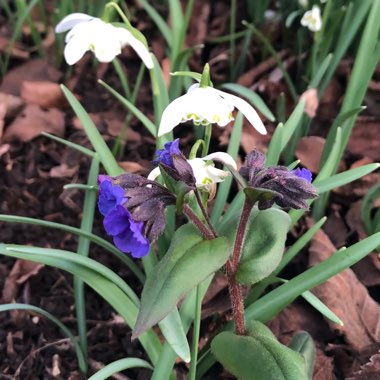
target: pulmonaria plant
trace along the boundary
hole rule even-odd
[[[150,245],[163,231],[165,227],[165,208],[171,204],[175,204],[175,196],[164,187],[155,182],[138,175],[130,174],[124,174],[117,177],[111,177],[104,175],[99,176],[98,180],[99,184],[99,194],[98,207],[104,218],[103,224],[108,235],[112,236],[115,246],[123,252],[129,253],[136,258],[140,258],[146,255],[149,251]]]
[[[130,45],[140,57],[148,69],[152,69],[154,65],[148,49],[145,44],[133,35],[132,32],[123,27],[117,27],[98,18],[82,13],[74,13],[67,16],[56,25],[55,32],[57,33],[68,32],[65,39],[66,45],[64,51],[64,56],[66,61],[69,65],[73,65],[81,59],[87,51],[92,51],[96,57],[101,62],[111,62],[116,56],[120,54],[123,47]]]

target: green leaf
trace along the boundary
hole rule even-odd
[[[154,123],[142,112],[130,101],[124,97],[110,86],[102,80],[98,80],[99,84],[100,84],[105,88],[131,112],[146,128],[152,135],[154,138],[156,135],[156,127]]]
[[[189,346],[179,313],[177,308],[174,308],[159,324],[160,329],[166,339],[172,348],[181,359],[188,363],[191,359]]]
[[[318,193],[321,194],[325,192],[329,191],[337,187],[343,186],[368,174],[372,172],[380,167],[380,163],[373,163],[371,164],[364,165],[360,167],[348,170],[317,182],[313,183],[316,188]]]
[[[101,162],[104,167],[109,175],[118,175],[124,172],[119,166],[111,151],[106,144],[94,123],[84,108],[70,91],[68,88],[61,84],[62,93],[63,92],[70,105],[73,109],[83,126],[87,136],[91,143],[94,149],[99,156]]]
[[[316,350],[314,342],[311,336],[305,331],[300,331],[294,335],[288,347],[295,351],[300,353],[304,357],[307,371],[308,375],[308,379],[312,380],[314,366],[316,355]]]
[[[120,277],[116,284],[111,278],[119,277],[115,273],[111,275],[108,268],[97,262],[88,258],[80,256],[72,252],[60,250],[52,250],[56,252],[59,251],[59,256],[53,253],[49,255],[49,249],[0,244],[0,254],[21,259],[28,260],[41,263],[62,269],[76,276],[85,282],[106,300],[124,319],[130,327],[135,323],[138,310],[135,304],[121,288],[123,280]],[[150,331],[138,338],[148,355],[154,364],[157,362],[161,349],[160,343],[157,337],[153,331]],[[126,283],[123,288],[128,286]]]
[[[256,208],[252,210],[248,224],[240,262],[236,276],[236,280],[242,284],[254,284],[265,278],[276,269],[282,258],[284,250],[286,237],[290,226],[290,219],[288,214],[278,209],[273,208],[263,211],[258,211]],[[237,224],[240,219],[240,214],[233,221],[226,226],[228,240],[234,243],[237,229]]]
[[[178,229],[174,235],[171,245],[167,253],[148,276],[141,297],[141,305],[136,324],[133,331],[133,337],[135,338],[164,318],[175,306],[179,300],[198,284],[222,267],[228,258],[229,254],[229,247],[225,237],[205,241],[193,225],[187,224]]]
[[[214,338],[211,344],[211,349],[217,360],[221,362],[223,366],[240,380],[307,380],[305,361],[302,355],[285,346],[280,343],[265,329],[261,328],[257,329],[258,323],[256,322],[252,327],[248,329],[249,336],[236,335],[232,332],[222,332]]]
[[[152,367],[149,363],[144,360],[137,358],[125,358],[113,362],[107,365],[97,372],[91,376],[88,380],[105,380],[111,377],[112,375],[130,368],[143,368],[152,369]]]

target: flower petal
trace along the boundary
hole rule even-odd
[[[211,160],[220,162],[224,164],[229,167],[234,168],[232,169],[237,170],[237,165],[235,161],[232,156],[231,157],[228,153],[222,152],[216,152],[211,154],[210,154],[202,158],[204,160]]]
[[[264,135],[268,133],[258,114],[252,106],[246,101],[238,97],[216,89],[212,89],[215,91],[228,102],[242,112],[247,119],[258,132]]]
[[[161,174],[160,169],[161,168],[157,167],[153,169],[149,174],[147,178],[149,180],[154,180]]]
[[[95,19],[95,17],[82,13],[73,13],[63,18],[56,26],[55,31],[56,33],[60,33],[65,32],[71,29],[78,24],[84,22],[89,21]]]
[[[149,51],[143,43],[135,37],[127,29],[120,27],[116,28],[118,37],[122,47],[128,44],[132,47],[141,59],[145,65],[149,70],[153,68],[154,64],[151,56]]]
[[[176,99],[169,104],[165,109],[162,115],[158,132],[158,137],[162,136],[167,133],[172,131],[182,120],[183,116],[186,112],[186,108],[189,94],[185,94]]]
[[[72,65],[79,61],[84,55],[89,48],[88,41],[85,37],[85,39],[80,35],[73,35],[67,43],[64,50],[64,55],[66,62],[70,65]]]
[[[103,221],[103,225],[108,235],[115,236],[125,232],[130,228],[130,221],[131,217],[129,211],[122,206],[118,205],[106,215]]]

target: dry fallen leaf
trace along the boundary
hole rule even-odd
[[[3,138],[3,142],[9,142],[14,140],[18,140],[23,142],[27,142],[38,136],[42,132],[47,132],[58,136],[63,137],[65,125],[63,113],[57,109],[53,108],[47,109],[45,110],[36,105],[27,105],[23,111],[8,127],[5,131]]]
[[[39,272],[45,265],[41,264],[23,260],[16,260],[15,264],[5,280],[1,299],[3,303],[7,303],[11,302],[16,297],[19,286],[26,282],[30,278],[38,274]]]
[[[302,165],[314,173],[318,173],[320,168],[319,169],[320,161],[325,142],[324,138],[316,136],[307,136],[300,139],[295,153],[296,157],[300,160]]]
[[[379,129],[379,121],[372,118],[358,117],[357,121],[354,127],[348,143],[348,150],[352,153],[359,155],[368,157],[375,161],[380,161],[380,150]]]
[[[378,253],[371,253],[363,259],[352,268],[355,273],[360,281],[366,286],[376,286],[380,285],[380,258]]]
[[[332,329],[337,331],[344,336],[348,344],[350,344],[353,350],[359,352],[367,346],[371,344],[380,342],[380,305],[371,298],[366,288],[357,278],[351,269],[347,269],[329,280],[313,289],[313,293],[333,311],[343,322],[343,326],[327,321]],[[324,261],[334,253],[336,249],[326,234],[321,229],[314,237],[311,243],[309,264],[314,265]]]
[[[16,67],[8,72],[4,77],[1,84],[0,88],[0,92],[4,92],[10,94],[16,95],[20,95],[21,88],[21,84],[26,80],[31,81],[46,81],[58,82],[62,75],[60,71],[49,65],[45,59],[35,59],[33,60],[29,60],[25,63]]]
[[[2,104],[5,108],[6,109],[5,118],[14,118],[21,110],[24,105],[24,102],[20,97],[0,92],[0,104]]]
[[[118,162],[119,165],[125,172],[130,173],[146,173],[147,171],[147,169],[139,163],[138,162],[128,161],[121,161],[123,162]]]
[[[360,370],[355,372],[352,377],[345,379],[348,380],[379,380],[380,378],[380,352],[371,357],[368,363],[365,364],[361,366]]]
[[[26,103],[31,104],[36,104],[46,108],[55,107],[61,107],[65,102],[65,100],[59,84],[53,82],[47,81],[24,81],[21,86],[21,98],[25,100]]]

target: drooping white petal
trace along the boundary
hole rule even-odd
[[[55,31],[56,33],[60,33],[65,32],[71,29],[78,24],[95,19],[95,18],[89,15],[82,13],[73,13],[63,18],[56,26]]]
[[[149,51],[143,43],[135,37],[128,30],[124,28],[118,27],[116,29],[118,36],[119,40],[121,43],[122,47],[128,44],[133,48],[148,69],[153,69],[154,65],[152,58]]]
[[[147,178],[148,180],[152,180],[152,181],[154,180],[161,174],[160,169],[158,166],[152,170],[149,174]]]
[[[243,114],[255,129],[261,134],[266,135],[267,133],[266,129],[258,114],[252,106],[246,101],[238,97],[216,89],[212,90],[216,92],[228,102],[233,106],[243,113]]]
[[[76,35],[71,37],[69,41],[67,43],[64,50],[64,56],[66,61],[69,65],[73,65],[81,59],[88,49],[88,40],[85,35],[85,39],[82,35]]]
[[[158,137],[159,137],[167,133],[172,131],[182,120],[183,116],[186,112],[187,98],[187,94],[185,94],[176,99],[167,106],[164,111],[162,115],[158,132]]]
[[[235,170],[237,170],[237,165],[235,161],[232,156],[231,157],[228,153],[222,152],[217,152],[210,154],[202,158],[204,160],[211,160],[220,162],[227,166],[232,168]]]
[[[210,184],[221,182],[230,174],[228,172],[215,168],[212,164],[210,165],[205,162],[203,158],[193,158],[195,159],[188,160],[188,162],[192,168],[196,182],[196,187],[202,187],[209,188]]]

